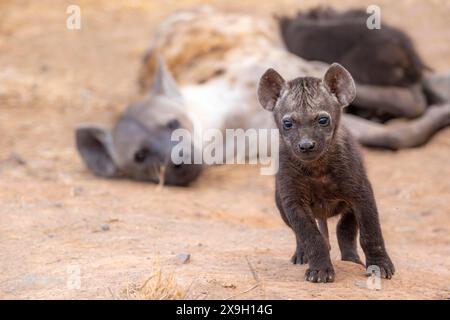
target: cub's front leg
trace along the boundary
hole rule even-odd
[[[324,238],[318,229],[314,219],[313,214],[310,208],[305,206],[301,206],[297,199],[299,195],[291,197],[286,195],[280,199],[284,216],[288,224],[292,229],[301,245],[302,252],[308,262],[308,268],[305,274],[305,280],[312,282],[334,282],[335,274],[331,261],[327,244]]]
[[[395,268],[386,250],[382,233],[377,209],[370,183],[366,182],[361,189],[360,193],[353,199],[353,209],[359,225],[360,227],[360,243],[366,257],[366,269],[370,266],[375,265],[379,267],[381,275],[384,278],[390,279],[395,274]]]
[[[296,234],[296,248],[294,253],[292,257],[291,258],[291,262],[294,264],[306,264],[307,262],[307,258],[302,245],[300,238]],[[277,184],[276,183],[275,197],[276,205],[284,222],[292,229],[292,228],[288,220],[283,208],[280,195],[279,192],[279,188]],[[293,229],[294,233],[296,232]]]

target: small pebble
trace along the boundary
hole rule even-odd
[[[109,225],[107,224],[102,224],[101,226],[101,230],[104,231],[109,231],[110,229]]]
[[[188,253],[179,253],[175,258],[178,264],[185,264],[190,262],[190,257],[192,256]]]
[[[72,191],[72,195],[74,196],[78,196],[82,194],[83,190],[84,191],[82,187],[78,186],[74,186],[76,187],[73,187]]]
[[[25,159],[20,155],[18,153],[12,152],[9,157],[10,161],[14,162],[15,164],[22,165],[26,165],[27,163]]]
[[[58,208],[62,208],[64,207],[64,203],[61,201],[56,201],[49,203],[49,206]]]
[[[49,70],[49,68],[47,64],[42,64],[40,67],[40,71],[43,72],[45,72]]]

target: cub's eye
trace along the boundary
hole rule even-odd
[[[134,161],[137,163],[142,163],[146,160],[150,153],[149,149],[143,148],[139,150],[134,154]]]
[[[320,125],[325,126],[327,126],[329,123],[329,117],[325,116],[321,116],[318,121]]]
[[[167,124],[167,128],[171,129],[172,130],[178,129],[180,126],[180,122],[176,119],[172,119],[174,120],[170,120]]]
[[[288,130],[292,128],[293,126],[293,124],[291,120],[286,119],[282,121],[283,125],[283,128],[286,130]]]

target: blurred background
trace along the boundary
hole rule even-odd
[[[192,296],[206,298],[291,298],[450,298],[450,209],[448,204],[450,191],[450,129],[441,130],[426,146],[397,152],[364,149],[368,171],[374,187],[388,249],[399,273],[391,282],[383,281],[383,290],[375,292],[362,288],[358,281],[365,282],[362,267],[340,261],[335,236],[332,231],[332,258],[337,274],[336,282],[324,288],[303,281],[304,266],[292,266],[289,262],[295,243],[292,233],[282,223],[273,201],[274,177],[260,176],[258,168],[251,166],[222,166],[211,168],[190,188],[162,187],[129,181],[105,180],[94,177],[85,169],[74,148],[73,129],[81,122],[99,122],[110,125],[122,110],[138,97],[137,76],[143,52],[148,46],[154,29],[167,15],[176,10],[206,4],[225,10],[234,10],[262,15],[287,15],[322,4],[338,9],[365,8],[371,4],[380,5],[382,20],[400,28],[410,35],[426,64],[438,72],[450,71],[450,0],[418,0],[378,1],[352,0],[320,1],[234,1],[137,1],[18,1],[0,1],[0,298],[108,298],[118,296],[129,281],[141,281],[150,275],[157,256],[163,269],[174,274],[180,287],[185,288],[192,284]],[[81,7],[81,30],[66,29],[67,5],[76,4]],[[81,269],[81,288],[66,289],[67,267],[71,264]],[[258,273],[261,284],[249,292],[240,294],[255,282],[247,259]],[[175,257],[184,251],[192,255],[189,263],[180,265]]]

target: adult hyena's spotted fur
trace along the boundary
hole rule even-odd
[[[201,84],[218,77],[226,77],[233,83],[233,76],[240,78],[245,75],[241,72],[235,74],[235,69],[252,67],[256,70],[265,70],[263,66],[269,64],[284,65],[283,69],[290,69],[290,74],[319,74],[326,69],[326,64],[312,63],[295,57],[286,51],[279,34],[276,21],[270,18],[259,17],[246,14],[220,12],[208,7],[203,7],[197,10],[177,12],[161,23],[155,34],[150,47],[144,57],[144,61],[139,78],[141,89],[144,90],[150,86],[155,68],[155,60],[151,58],[156,51],[162,56],[175,79],[181,85]],[[252,80],[251,85],[256,85],[257,75],[251,75],[247,80]],[[289,64],[285,63],[288,58]]]

